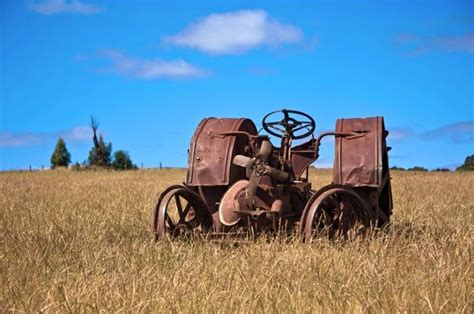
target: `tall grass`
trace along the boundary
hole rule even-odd
[[[149,229],[150,213],[159,192],[168,185],[180,183],[185,175],[184,170],[143,170],[131,172],[73,172],[64,170],[29,173],[0,173],[0,268],[1,284],[0,307],[3,311],[31,312],[36,311],[59,312],[93,311],[252,312],[303,312],[326,311],[338,312],[383,311],[473,312],[474,288],[472,267],[474,192],[474,175],[469,173],[426,173],[394,172],[392,181],[395,207],[391,227],[387,233],[380,233],[370,239],[347,242],[332,242],[321,239],[305,245],[293,239],[263,237],[251,243],[236,245],[217,243],[202,240],[155,243]],[[331,182],[330,171],[316,171],[311,174],[315,188]]]

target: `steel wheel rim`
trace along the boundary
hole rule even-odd
[[[187,235],[196,231],[206,231],[209,223],[205,220],[210,217],[205,217],[205,206],[197,194],[182,186],[172,186],[163,192],[160,197],[154,211],[153,226],[153,230],[157,241],[167,235],[174,237],[182,235]]]
[[[342,236],[345,238],[350,238],[353,231],[359,232],[371,225],[371,215],[367,206],[357,193],[347,188],[331,188],[318,195],[310,205],[305,218],[304,224],[303,235],[305,239],[312,239],[315,234],[317,235],[326,232],[329,238],[333,238],[336,236]]]

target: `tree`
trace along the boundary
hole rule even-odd
[[[457,168],[456,171],[474,171],[474,155],[469,155],[471,156],[466,157],[464,164]]]
[[[133,164],[129,155],[127,151],[119,150],[114,153],[114,159],[112,163],[112,165],[113,169],[118,170],[124,170],[137,169],[137,166]]]
[[[408,169],[406,170],[408,171],[417,171],[426,172],[429,170],[423,167],[417,166],[416,166]]]
[[[435,172],[450,172],[450,169],[446,168],[437,168],[431,171]]]
[[[53,169],[57,167],[67,167],[70,163],[71,156],[66,147],[66,145],[63,139],[59,138],[56,144],[56,146],[50,160],[51,162],[51,168]]]
[[[99,126],[98,122],[95,118],[91,116],[91,121],[90,125],[92,129],[93,133],[93,139],[94,147],[90,150],[88,159],[89,165],[93,166],[102,167],[110,167],[111,163],[112,144],[110,143],[106,144],[104,140],[102,135],[99,135],[99,138],[97,138],[97,130]]]

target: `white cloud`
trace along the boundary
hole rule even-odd
[[[264,45],[275,45],[289,43],[296,43],[302,40],[302,32],[295,26],[288,24],[283,24],[275,20],[270,18],[266,12],[262,10],[245,10],[234,12],[208,15],[191,24],[181,32],[175,35],[166,37],[162,40],[180,46],[194,48],[208,53],[217,54],[231,54],[243,52]]]
[[[391,140],[402,140],[410,137],[415,135],[415,133],[412,129],[406,128],[393,128],[389,129],[388,139]]]
[[[40,14],[47,15],[52,15],[56,14],[65,13],[82,14],[87,15],[100,13],[103,9],[100,7],[95,5],[87,4],[78,0],[64,1],[66,0],[45,0],[47,1],[36,3],[30,4],[30,8],[34,11]]]
[[[410,138],[417,138],[426,141],[447,141],[454,144],[466,143],[470,143],[474,142],[474,121],[463,121],[449,124],[430,130],[422,132],[417,132],[409,128],[393,128],[389,129],[388,140],[402,140]]]
[[[66,141],[84,141],[92,139],[93,134],[91,128],[88,126],[78,126],[80,127],[75,127],[67,131],[59,132],[57,133],[57,137],[61,137]]]
[[[450,124],[440,127],[436,129],[425,132],[421,134],[421,138],[425,140],[431,141],[436,140],[447,140],[451,142],[456,144],[463,143],[474,143],[474,121],[464,121]]]
[[[43,134],[27,133],[18,133],[4,132],[0,132],[0,147],[15,147],[35,145],[42,143],[44,140]]]
[[[439,36],[425,37],[408,33],[398,35],[395,39],[395,42],[408,51],[412,55],[418,55],[432,51],[457,52],[474,53],[474,32],[468,32],[463,34]]]
[[[180,59],[168,61],[162,60],[157,58],[149,60],[128,56],[117,50],[104,50],[99,54],[112,62],[111,66],[101,70],[101,71],[114,73],[129,77],[148,80],[162,78],[176,78],[197,77],[206,75],[208,73],[200,68]]]
[[[4,132],[0,132],[0,147],[6,148],[7,147],[16,147],[29,146],[40,145],[45,143],[49,141],[55,140],[59,138],[63,138],[66,142],[80,142],[90,140],[92,139],[92,133],[90,127],[86,126],[79,126],[68,130],[53,132],[41,132],[35,133],[31,132],[23,133]]]
[[[437,47],[435,48],[442,49],[448,51],[464,51],[470,53],[474,53],[474,32],[463,34],[462,35],[450,36],[438,37],[433,40],[432,46]]]

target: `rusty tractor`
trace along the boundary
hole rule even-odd
[[[302,239],[310,239],[317,235],[350,237],[364,232],[370,228],[379,228],[388,223],[392,212],[392,200],[386,138],[388,134],[382,117],[337,119],[335,132],[325,132],[314,138],[316,123],[310,115],[299,111],[285,109],[267,114],[262,121],[262,128],[270,135],[280,139],[280,147],[274,147],[268,135],[260,134],[252,120],[244,118],[205,118],[199,123],[190,143],[186,181],[181,185],[170,186],[161,193],[152,214],[152,228],[156,239],[197,233],[214,234],[231,234],[240,230],[255,235],[265,231],[282,231],[299,234]],[[335,154],[333,172],[333,183],[314,191],[309,180],[309,169],[312,163],[317,160],[322,140],[331,136],[335,137]]]

